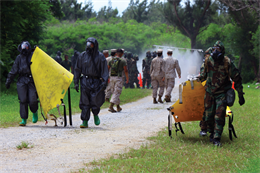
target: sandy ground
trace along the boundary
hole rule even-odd
[[[42,121],[35,124],[29,124],[25,127],[20,127],[0,128],[0,172],[66,172],[75,171],[81,168],[86,168],[86,163],[103,158],[107,158],[113,154],[118,153],[126,152],[128,148],[137,148],[148,142],[145,138],[155,135],[158,131],[167,126],[167,120],[168,112],[166,109],[174,103],[177,99],[177,87],[172,92],[172,103],[153,104],[151,95],[138,101],[122,105],[123,110],[119,113],[111,113],[106,109],[101,110],[100,115],[101,124],[95,127],[93,117],[91,116],[88,129],[79,129],[81,122],[79,114],[73,116],[73,127],[55,127],[52,120],[46,127]],[[15,147],[23,141],[27,141],[33,148],[20,150]]]

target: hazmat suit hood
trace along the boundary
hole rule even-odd
[[[91,51],[86,48],[86,52],[90,55],[93,55],[95,57],[99,55],[99,51],[97,50],[99,50],[98,43],[96,39],[92,37],[89,37],[86,41],[86,42],[90,42],[94,44],[94,48],[93,52],[89,52]]]
[[[22,53],[22,49],[21,45],[25,42],[27,44],[29,49],[28,50],[29,53],[31,50],[31,46],[29,42],[27,41],[22,41],[18,46],[17,50],[21,53]]]

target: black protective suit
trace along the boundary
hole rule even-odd
[[[106,87],[109,75],[106,59],[102,53],[98,51],[98,43],[96,39],[92,37],[87,39],[87,42],[90,42],[94,44],[94,48],[92,52],[88,49],[80,54],[79,58],[76,62],[74,73],[74,78],[75,88],[77,89],[80,80],[81,93],[80,102],[79,106],[82,111],[81,114],[81,119],[88,121],[90,117],[90,108],[94,115],[98,115],[100,111],[100,107],[101,107],[105,100],[105,93],[104,91]]]
[[[74,52],[74,54],[71,58],[71,65],[73,68],[73,69],[72,73],[74,74],[76,62],[80,54],[76,49]]]
[[[59,52],[58,50],[57,55],[55,58],[55,61],[59,63],[60,65],[62,61],[60,50]]]
[[[16,58],[11,70],[8,75],[8,77],[6,83],[8,89],[10,85],[18,73],[19,75],[17,85],[18,98],[20,101],[20,115],[22,119],[28,119],[28,103],[30,108],[31,112],[35,113],[38,109],[38,104],[37,97],[38,99],[37,93],[31,73],[30,67],[31,59],[33,52],[29,43],[29,42],[26,41],[29,46],[29,51],[27,55],[22,54],[21,43],[18,47],[18,50],[20,53]]]

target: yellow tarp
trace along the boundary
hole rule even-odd
[[[172,106],[174,108],[170,111],[175,113],[173,115],[175,122],[197,121],[201,121],[204,111],[204,101],[205,89],[204,87],[206,82],[205,80],[202,84],[201,82],[193,81],[194,87],[194,89],[191,89],[191,85],[190,81],[186,81],[186,84],[187,85],[183,86],[182,97],[182,104],[180,104],[178,99]],[[229,107],[227,106],[226,112],[226,116],[231,115],[231,111]]]
[[[43,111],[46,116],[49,111],[57,106],[57,104],[61,105],[61,99],[63,99],[73,79],[73,74],[71,73],[63,67],[52,58],[39,48],[37,47],[34,52],[31,61],[32,62],[31,66],[31,70],[34,81],[39,98]]]

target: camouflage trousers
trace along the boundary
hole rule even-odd
[[[143,73],[143,87],[144,89],[147,81],[147,88],[149,88],[151,83],[151,77],[149,73]]]
[[[204,111],[202,119],[200,122],[200,126],[202,131],[207,131],[207,122],[205,120],[205,111]]]
[[[175,85],[175,78],[165,78],[165,83],[166,91],[165,95],[170,97],[171,99],[171,93]]]
[[[105,93],[105,98],[111,99],[110,98],[112,94],[111,89],[111,83],[109,82],[106,88]]]
[[[205,120],[207,124],[207,129],[209,133],[213,133],[214,131],[214,138],[221,138],[221,137],[225,123],[226,107],[226,100],[225,93],[223,93],[216,95],[212,95],[206,91],[204,99],[205,113]]]
[[[112,97],[110,101],[110,103],[114,103],[115,105],[119,105],[120,103],[120,96],[122,91],[123,85],[123,78],[121,77],[116,76],[112,76],[110,77],[110,81],[111,89]]]
[[[158,94],[161,98],[163,96],[164,90],[164,81],[162,81],[163,77],[155,76],[157,77],[152,77],[152,82],[151,82],[153,89],[153,98],[157,98],[157,93],[158,87],[159,89],[159,94]]]

